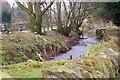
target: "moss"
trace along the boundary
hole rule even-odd
[[[42,62],[34,61],[28,63],[27,65],[33,67],[43,67],[53,65],[64,65],[65,63],[69,63],[73,61],[69,60],[66,61],[62,60],[60,60],[62,61],[58,61],[48,62],[50,61],[46,62]]]
[[[88,61],[91,62],[95,67],[97,65],[94,61],[89,59]]]

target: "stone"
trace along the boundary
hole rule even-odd
[[[11,76],[6,73],[5,73],[1,71],[0,72],[0,80],[3,78],[13,78]],[[9,80],[13,80],[15,79],[11,79]]]
[[[42,71],[44,78],[50,78],[54,77],[55,78],[60,78],[58,79],[63,78],[116,78],[116,74],[118,74],[118,70],[120,65],[118,64],[120,60],[118,59],[118,55],[120,59],[120,55],[118,54],[112,53],[114,54],[110,54],[104,53],[106,54],[101,54],[94,56],[96,57],[92,56],[86,57],[88,56],[86,56],[78,58],[72,61],[72,63],[68,63],[64,65],[54,69],[55,68],[51,69],[43,70]]]

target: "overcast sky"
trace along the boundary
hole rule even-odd
[[[71,1],[75,1],[76,2],[78,1],[79,2],[80,1],[86,2],[87,1],[87,2],[117,2],[120,1],[120,0],[71,0]],[[14,0],[1,0],[1,1],[8,1],[10,5],[13,5],[14,2]],[[41,0],[29,0],[29,1],[41,1]],[[67,0],[56,0],[56,1],[67,1]],[[26,0],[19,0],[21,2]],[[44,0],[43,0],[44,1]],[[50,1],[50,0],[49,1]],[[52,1],[52,0],[51,1]]]
[[[10,5],[12,5],[14,1],[15,0],[7,0]]]
[[[12,7],[13,3],[15,3],[15,0],[7,0],[7,1]],[[24,0],[17,0],[21,2],[24,1],[26,0]],[[15,6],[17,6],[16,3]]]

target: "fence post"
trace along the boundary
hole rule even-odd
[[[72,59],[72,55],[70,55],[70,61]]]

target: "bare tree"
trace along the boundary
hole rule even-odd
[[[57,11],[57,23],[58,29],[57,31],[64,34],[64,35],[68,36],[71,31],[71,30],[75,29],[77,30],[76,33],[79,29],[79,28],[82,24],[83,20],[89,16],[91,14],[92,14],[93,11],[98,7],[96,3],[79,2],[70,2],[66,4],[65,2],[62,3],[58,2],[56,7]],[[64,9],[61,9],[61,5],[62,7]],[[62,17],[61,15],[62,12]],[[63,16],[63,20],[62,18]]]
[[[17,0],[16,1],[16,3],[21,9],[27,13],[28,13],[29,17],[29,21],[30,19],[29,24],[30,29],[33,33],[35,31],[39,33],[40,35],[42,32],[42,18],[43,16],[50,7],[52,6],[55,0],[53,0],[53,2],[51,2],[48,4],[45,2],[28,2],[30,1],[26,2],[27,5],[26,6],[21,3]]]
[[[56,2],[57,14],[57,21],[56,19],[58,28],[57,30],[58,32],[62,32],[63,30],[62,25],[63,27],[61,17],[61,2]]]
[[[11,18],[11,23],[10,24],[11,28],[11,32],[13,32],[15,27],[14,28],[14,24],[16,20],[16,15],[14,7],[14,4],[12,7],[11,15],[12,13]]]

